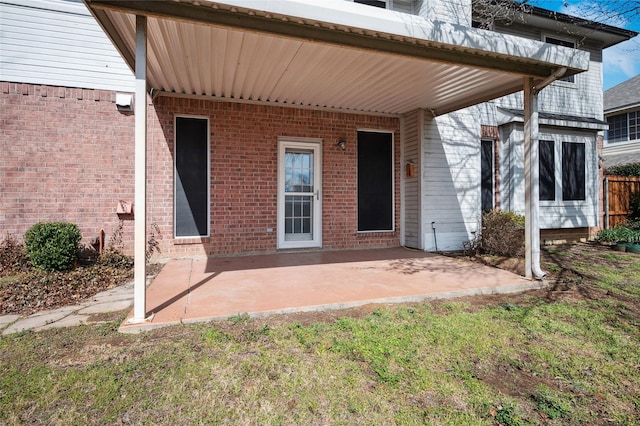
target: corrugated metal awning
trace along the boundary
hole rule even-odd
[[[588,53],[531,40],[438,22],[432,22],[416,16],[340,1],[315,2],[300,0],[263,1],[229,0],[223,2],[200,0],[168,1],[84,0],[130,66],[134,66],[135,38],[135,14],[148,16],[148,84],[156,91],[189,96],[205,96],[213,99],[387,114],[401,114],[420,108],[430,109],[437,115],[522,90],[524,75],[543,80],[560,67],[567,67],[570,75],[588,69]]]

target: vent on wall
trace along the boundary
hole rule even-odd
[[[133,95],[128,93],[116,93],[116,106],[118,111],[123,112],[133,112]]]

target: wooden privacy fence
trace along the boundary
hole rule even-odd
[[[631,212],[630,205],[631,195],[636,192],[640,192],[640,177],[612,176],[606,176],[604,183],[605,209],[605,229],[613,228],[625,222],[629,213]]]

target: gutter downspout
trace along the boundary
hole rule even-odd
[[[540,267],[540,237],[539,214],[539,171],[538,148],[538,137],[539,129],[537,96],[541,90],[566,73],[567,67],[562,67],[554,72],[550,77],[535,85],[532,77],[526,77],[524,83],[524,150],[525,194],[525,278],[543,280],[547,275]]]
[[[538,138],[539,129],[537,97],[540,91],[566,73],[568,67],[562,67],[540,83],[534,84],[533,78],[529,77],[525,78],[524,87],[524,140],[525,184],[525,277],[543,280],[547,275],[540,267],[540,237],[539,214],[539,179]]]

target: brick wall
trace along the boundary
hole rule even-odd
[[[0,82],[0,202],[0,240],[9,232],[20,239],[29,227],[39,221],[69,221],[79,225],[86,244],[103,228],[109,237],[117,227],[116,203],[121,198],[131,200],[133,196],[133,116],[116,112],[115,92]],[[126,222],[124,228],[125,250],[132,250],[132,222]]]
[[[200,255],[223,255],[273,252],[276,248],[277,142],[280,136],[322,138],[323,142],[323,243],[324,249],[337,249],[399,246],[399,232],[357,234],[356,133],[357,129],[376,129],[394,131],[395,163],[395,224],[399,228],[399,153],[400,149],[399,120],[394,118],[178,98],[160,97],[149,108],[148,143],[148,222],[158,226],[161,257]],[[79,224],[86,244],[104,228],[107,242],[119,225],[116,209],[118,200],[134,201],[134,116],[117,112],[114,92],[0,82],[0,142],[3,154],[0,158],[0,232],[22,237],[28,228],[39,221],[69,221]],[[211,238],[179,244],[173,237],[173,138],[175,114],[210,117],[211,150]],[[125,252],[133,253],[133,220],[124,218],[123,239]],[[341,138],[346,138],[348,148],[344,152],[334,145]]]
[[[394,131],[395,163],[395,212],[396,230],[399,226],[400,180],[399,153],[400,149],[399,120],[395,118],[234,103],[222,103],[195,99],[160,97],[154,101],[156,115],[149,129],[152,180],[150,184],[149,221],[158,225],[162,233],[162,256],[181,256],[197,254],[222,255],[272,252],[276,250],[277,172],[277,143],[280,136],[318,138],[323,139],[323,248],[336,249],[399,246],[399,232],[358,234],[357,227],[356,133],[358,129],[376,129]],[[175,114],[208,117],[210,121],[211,165],[211,237],[203,241],[197,240],[190,244],[178,244],[173,239],[173,169],[174,118]],[[344,151],[334,145],[341,137],[346,139],[348,148]]]

